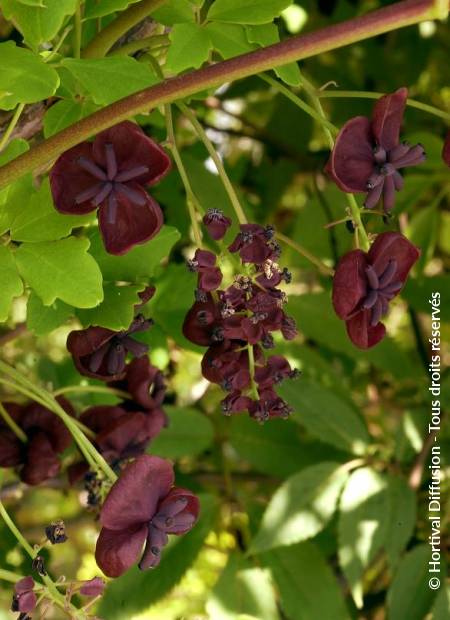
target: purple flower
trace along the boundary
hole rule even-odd
[[[163,402],[166,391],[166,385],[163,373],[156,367],[151,364],[147,355],[133,360],[126,366],[124,379],[113,384],[113,386],[128,392],[132,398],[138,409],[153,410],[160,407]]]
[[[258,224],[244,224],[240,226],[240,231],[237,236],[228,249],[231,253],[239,252],[242,263],[253,263],[258,265],[269,259],[276,259],[279,255],[279,247],[277,243],[273,241],[273,229],[270,227],[264,227]]]
[[[358,250],[351,251],[342,257],[337,267],[333,282],[333,306],[338,317],[346,321],[347,332],[352,342],[361,349],[366,349],[375,345],[385,336],[386,330],[380,319],[387,314],[390,301],[399,294],[405,283],[410,270],[420,255],[420,250],[399,233],[389,232],[379,234],[368,253]]]
[[[216,255],[209,251],[197,249],[193,259],[188,262],[188,268],[192,271],[198,273],[198,288],[206,293],[217,289],[220,285],[222,281],[222,273],[219,267],[216,266]]]
[[[341,190],[351,193],[366,193],[365,208],[374,208],[383,197],[384,212],[388,213],[395,205],[395,192],[401,190],[404,182],[399,169],[416,165],[426,160],[423,148],[420,144],[413,146],[399,142],[399,134],[408,92],[406,88],[400,88],[395,93],[381,97],[375,104],[371,120],[362,116],[355,117],[347,122],[340,131],[326,167],[328,173]]]
[[[168,543],[168,534],[181,535],[190,530],[198,519],[199,505],[198,498],[190,491],[179,488],[173,488],[174,474],[172,465],[167,461],[156,456],[142,455],[126,468],[111,489],[101,509],[100,520],[102,527],[97,543],[95,556],[99,566],[108,577],[118,577],[131,567],[140,557],[139,566],[142,570],[159,565],[163,547]],[[145,550],[141,552],[145,542]]]
[[[127,330],[118,332],[102,327],[92,326],[82,330],[71,331],[67,340],[67,349],[72,355],[75,366],[82,375],[99,379],[105,381],[116,381],[124,378],[126,374],[126,359],[128,352],[136,357],[141,357],[149,350],[147,345],[133,339],[131,335],[135,333],[145,331],[151,326],[152,322],[145,319],[142,315],[138,315]]]
[[[206,214],[203,218],[203,222],[208,232],[212,239],[217,240],[221,240],[225,235],[228,229],[231,225],[231,219],[225,216],[223,212],[218,209],[209,209]]]
[[[70,446],[72,440],[71,435],[62,421],[51,411],[36,402],[25,405],[18,405],[14,403],[4,403],[5,408],[19,427],[23,430],[27,437],[27,443],[21,442],[9,429],[0,422],[0,467],[17,467],[22,481],[30,485],[37,485],[58,475],[61,465],[58,455]],[[69,402],[62,397],[58,397],[58,402],[71,416],[75,413]]]
[[[11,611],[15,612],[28,613],[33,611],[36,607],[37,599],[35,592],[33,591],[35,583],[30,575],[19,580],[14,587],[15,592],[11,607]]]
[[[97,576],[89,580],[84,582],[81,586],[79,591],[81,595],[93,597],[99,596],[103,593],[105,586],[104,580]]]
[[[155,236],[159,231],[163,223],[163,215],[157,202],[145,191],[144,186],[152,186],[167,174],[171,166],[170,158],[161,147],[145,135],[139,126],[129,121],[125,121],[98,134],[92,143],[84,142],[70,149],[58,158],[50,173],[51,190],[56,209],[62,213],[72,215],[88,213],[98,208],[99,226],[107,252],[118,255],[124,254],[137,244],[142,244]]]

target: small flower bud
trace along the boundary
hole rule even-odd
[[[60,520],[59,521],[53,522],[45,528],[45,533],[48,540],[53,544],[60,544],[66,542],[67,538],[64,521]]]
[[[44,565],[44,561],[42,556],[35,556],[37,557],[33,559],[32,564],[32,569],[37,572],[40,576],[46,576],[47,572]]]

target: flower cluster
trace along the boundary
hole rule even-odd
[[[71,435],[62,421],[51,411],[35,402],[24,405],[13,403],[5,402],[3,406],[14,422],[24,433],[27,441],[21,441],[0,418],[0,467],[8,468],[12,467],[17,468],[21,480],[30,485],[37,485],[58,475],[61,467],[59,456],[71,443]],[[73,415],[74,411],[71,405],[66,399],[59,397],[58,402],[68,414]]]
[[[218,384],[229,393],[222,403],[223,412],[228,415],[247,410],[251,416],[259,421],[264,421],[271,417],[288,417],[291,408],[276,394],[275,385],[287,377],[294,377],[297,373],[283,356],[274,355],[266,358],[263,349],[272,349],[274,345],[273,332],[280,331],[285,339],[290,340],[297,335],[295,321],[284,312],[283,307],[287,300],[284,292],[277,287],[282,282],[290,282],[291,276],[287,269],[280,269],[277,262],[281,252],[272,227],[264,227],[257,224],[244,224],[228,249],[230,253],[238,253],[246,272],[236,276],[230,286],[219,290],[222,280],[222,272],[216,264],[217,258],[212,252],[197,249],[193,260],[188,262],[189,269],[198,273],[198,287],[195,294],[195,301],[184,320],[183,331],[185,337],[195,344],[208,347],[202,361],[202,375],[210,381]],[[215,212],[216,221],[220,221],[221,213]]]
[[[163,216],[160,206],[145,190],[143,186],[152,186],[160,180],[169,172],[171,165],[169,157],[159,145],[145,135],[139,126],[129,121],[125,121],[97,134],[92,143],[84,142],[64,152],[55,163],[50,173],[50,182],[55,208],[63,214],[76,215],[83,215],[98,209],[99,226],[107,252],[117,255],[125,254],[136,245],[141,244],[153,238],[159,231],[163,223]]]
[[[119,479],[112,487],[101,509],[100,520],[102,527],[96,548],[96,559],[99,566],[108,577],[118,577],[139,560],[139,567],[143,570],[155,567],[160,563],[162,549],[168,543],[168,534],[182,535],[193,527],[198,517],[199,509],[199,499],[191,492],[185,489],[174,487],[174,474],[172,465],[167,461],[156,456],[142,455],[126,467]]]
[[[339,132],[326,169],[339,188],[346,192],[357,193],[367,193],[364,206],[369,209],[375,207],[382,197],[385,212],[389,213],[395,205],[395,192],[402,189],[404,182],[399,169],[416,165],[424,161],[425,157],[424,149],[420,144],[413,146],[399,140],[399,135],[408,93],[407,88],[400,88],[395,93],[381,97],[375,104],[371,120],[363,116],[356,117],[348,121]]]

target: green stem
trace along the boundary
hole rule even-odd
[[[7,570],[1,569],[0,570],[0,579],[14,583],[15,583],[23,578],[24,576]]]
[[[130,394],[125,391],[110,387],[98,386],[93,386],[89,385],[85,386],[82,385],[78,386],[69,386],[63,387],[54,391],[53,394],[54,397],[65,394],[70,393],[99,393],[112,395],[117,396],[124,399],[130,399]]]
[[[171,106],[166,104],[165,109],[165,113],[168,145],[171,150],[174,159],[186,192],[186,200],[192,226],[195,241],[197,246],[200,248],[202,247],[202,240],[201,233],[194,204],[198,207],[201,206],[193,191],[176,143]]]
[[[257,388],[254,377],[255,369],[254,349],[252,345],[248,344],[247,346],[249,365],[249,369],[251,384],[251,389],[252,395],[255,400],[259,400],[259,396]]]
[[[307,80],[303,74],[302,74],[301,78],[302,84],[304,88],[308,94],[317,113],[322,119],[326,119],[326,115],[322,106],[320,100],[317,95],[316,90],[312,84]],[[339,130],[332,124],[332,131],[326,124],[322,124],[331,151],[334,147],[334,136],[336,136]]]
[[[371,37],[430,19],[434,10],[431,0],[404,0],[364,15],[305,34],[294,36],[279,43],[222,61],[162,82],[124,98],[102,109],[59,132],[0,168],[0,189],[26,173],[50,163],[65,151],[103,130],[140,113],[148,113],[149,109],[188,97],[200,91],[284,65],[290,62],[312,57]],[[87,57],[103,56],[123,33],[119,27],[117,36],[107,36],[108,28],[119,21],[120,17],[100,33],[85,51]],[[124,14],[143,5],[155,7],[155,1],[147,0],[131,6]],[[103,35],[106,39],[98,40]]]
[[[167,43],[169,43],[169,39],[168,35],[160,34],[162,35],[155,35],[147,37],[127,43],[120,47],[121,48],[116,49],[108,54],[110,56],[121,56],[133,54],[139,51],[147,49],[152,50],[155,48],[162,46]]]
[[[20,440],[21,442],[26,443],[27,441],[27,437],[23,430],[19,427],[7,411],[0,401],[0,415],[3,419],[7,425]]]
[[[81,4],[82,0],[78,0],[74,16],[74,50],[74,57],[79,59],[81,55],[81,49],[82,27],[82,9]]]
[[[292,240],[288,237],[281,233],[276,233],[276,237],[281,241],[292,248],[299,254],[315,265],[323,275],[330,276],[334,276],[334,270],[329,267],[318,258],[311,253],[305,248]]]
[[[21,103],[17,105],[17,106],[11,119],[9,124],[0,140],[0,153],[4,149],[8,142],[10,137],[16,126],[23,111],[25,104]]]
[[[259,77],[269,84],[281,94],[291,100],[294,104],[305,112],[310,116],[319,122],[323,129],[331,135],[331,133],[337,136],[338,129],[316,110],[307,104],[284,85],[266,74],[260,74]]]
[[[132,5],[126,10],[120,13],[118,17],[100,31],[96,37],[87,45],[82,54],[84,58],[99,58],[105,56],[112,47],[123,35],[140,22],[165,3],[167,0],[143,0]]]
[[[320,99],[327,98],[357,98],[378,99],[386,93],[362,91],[341,91],[317,90],[316,93]],[[450,122],[450,113],[433,106],[408,98],[406,104],[410,107],[418,109],[441,118]]]
[[[240,224],[246,224],[248,220],[243,210],[235,190],[227,174],[222,161],[208,137],[204,129],[194,114],[186,105],[179,103],[178,106],[184,115],[186,116],[206,148],[215,165]]]

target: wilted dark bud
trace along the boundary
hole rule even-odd
[[[32,564],[32,569],[37,572],[40,576],[45,576],[47,575],[47,571],[45,570],[44,561],[42,557],[43,556],[35,556],[37,557],[33,559]]]
[[[63,543],[67,541],[67,538],[64,521],[60,520],[59,521],[53,522],[45,528],[45,533],[48,540],[53,544],[59,544]]]

